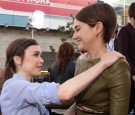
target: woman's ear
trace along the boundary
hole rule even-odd
[[[13,59],[16,65],[20,65],[22,62],[21,57],[17,56],[14,56]]]
[[[100,34],[103,32],[103,23],[101,22],[97,22],[95,26],[97,33]]]
[[[95,28],[96,33],[96,37],[104,35],[103,34],[103,28],[104,30],[103,23],[101,22],[97,22],[94,28]]]

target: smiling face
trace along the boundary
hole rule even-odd
[[[73,37],[77,42],[78,43],[78,47],[80,51],[88,51],[89,47],[97,40],[96,33],[97,35],[97,32],[94,26],[93,28],[91,27],[87,24],[77,20],[76,18],[74,21],[74,27],[75,31]]]
[[[31,77],[29,78],[36,76],[40,76],[41,74],[41,72],[40,72],[44,61],[43,60],[41,56],[42,54],[41,47],[38,45],[33,45],[29,46],[25,51],[25,54],[23,60],[19,57],[17,56],[18,57],[14,57],[14,60],[16,64],[18,69],[17,72],[18,73],[19,73],[24,76]]]

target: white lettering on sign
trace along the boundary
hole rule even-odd
[[[36,3],[45,4],[49,4],[51,2],[48,0],[27,0],[27,2]]]

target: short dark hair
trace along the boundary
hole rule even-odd
[[[117,20],[116,15],[114,10],[109,4],[105,3],[94,3],[96,4],[91,4],[85,7],[77,13],[77,14],[75,18],[80,21],[85,23],[92,27],[94,27],[95,26],[97,22],[102,22],[103,24],[104,30],[103,35],[104,41],[105,43],[109,42],[115,29]]]
[[[132,18],[132,16],[135,20],[135,2],[133,2],[130,6],[128,12],[130,18]]]

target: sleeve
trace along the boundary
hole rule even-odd
[[[78,75],[79,74],[83,71],[85,70],[82,70],[82,65],[84,64],[81,65],[82,62],[83,64],[82,56],[79,56],[75,64],[75,71],[74,76]]]
[[[74,76],[78,75],[79,69],[79,60],[77,60],[75,68],[75,71]]]
[[[127,115],[128,113],[129,102],[130,94],[130,87],[131,83],[130,76],[130,69],[127,62],[124,60],[121,59],[117,61],[110,69],[108,73],[109,73],[108,84],[110,96],[110,115]]]
[[[134,75],[135,73],[135,69],[130,60],[128,53],[129,53],[129,49],[128,48],[130,44],[129,43],[130,36],[130,32],[128,31],[126,26],[122,28],[121,29],[118,35],[118,42],[119,52],[123,54],[126,58],[131,68],[131,74]]]
[[[39,83],[27,83],[25,86],[24,84],[22,85],[26,87],[22,87],[20,91],[15,94],[17,96],[15,100],[16,101],[15,104],[17,105],[15,105],[17,108],[22,107],[24,107],[30,104],[32,104],[30,105],[38,103],[40,105],[44,105],[52,103],[59,104],[60,104],[60,101],[57,93],[57,89],[59,84],[53,83],[49,83],[45,82],[41,84]],[[17,84],[20,85],[22,84]],[[19,85],[18,87],[20,87]]]

